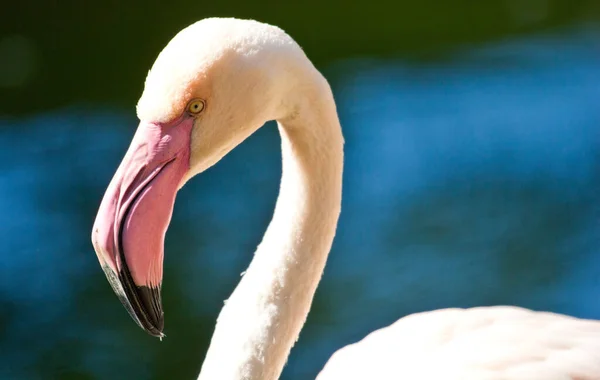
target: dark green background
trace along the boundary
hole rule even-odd
[[[78,102],[126,105],[135,104],[147,70],[162,47],[183,27],[205,17],[227,17],[252,18],[280,26],[296,39],[315,63],[320,66],[338,59],[362,56],[427,56],[459,44],[488,41],[570,24],[579,21],[596,19],[599,7],[598,0],[446,0],[398,1],[376,0],[355,2],[310,0],[304,1],[111,1],[88,2],[68,1],[8,2],[4,4],[0,18],[0,35],[21,34],[35,42],[35,74],[27,86],[0,90],[2,112],[11,114],[32,112]]]

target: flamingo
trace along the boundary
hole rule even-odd
[[[92,232],[92,240],[98,259],[111,286],[135,322],[151,335],[163,338],[164,318],[160,293],[163,270],[164,239],[171,217],[177,191],[193,176],[212,166],[267,121],[276,119],[281,136],[282,178],[273,218],[245,274],[221,311],[198,380],[277,380],[304,324],[332,244],[341,208],[344,142],[331,88],[294,40],[278,27],[250,20],[212,18],[202,20],[180,31],[158,56],[147,77],[136,111],[140,122],[130,146],[102,200]],[[336,352],[318,375],[318,380],[345,379],[430,379],[589,380],[600,379],[600,322],[507,306],[439,310],[407,316]]]

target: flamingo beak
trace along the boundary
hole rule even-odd
[[[136,323],[152,336],[163,338],[164,318],[161,299],[161,287],[163,272],[164,238],[171,218],[176,195],[189,168],[191,132],[195,119],[186,115],[175,123],[161,124],[141,122],[124,158],[108,187],[100,206],[93,228],[92,241],[100,263],[112,288]]]

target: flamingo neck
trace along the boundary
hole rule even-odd
[[[282,142],[282,180],[273,218],[245,274],[220,313],[212,340],[198,380],[274,380],[279,378],[290,351],[297,339],[308,314],[332,244],[341,207],[341,198],[343,159],[343,138],[330,88],[322,77],[317,85],[298,99],[288,116],[277,120]]]

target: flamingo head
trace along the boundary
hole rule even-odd
[[[140,122],[127,153],[112,179],[101,203],[92,232],[92,240],[97,256],[109,282],[131,316],[148,333],[157,337],[163,337],[164,316],[161,300],[161,287],[163,272],[164,239],[171,217],[177,191],[189,178],[211,166],[268,120],[280,117],[285,106],[281,101],[280,91],[287,83],[274,75],[284,55],[281,51],[299,51],[292,40],[278,28],[252,21],[229,19],[206,19],[190,26],[175,36],[159,55],[147,77],[143,93],[138,103],[137,112]]]

